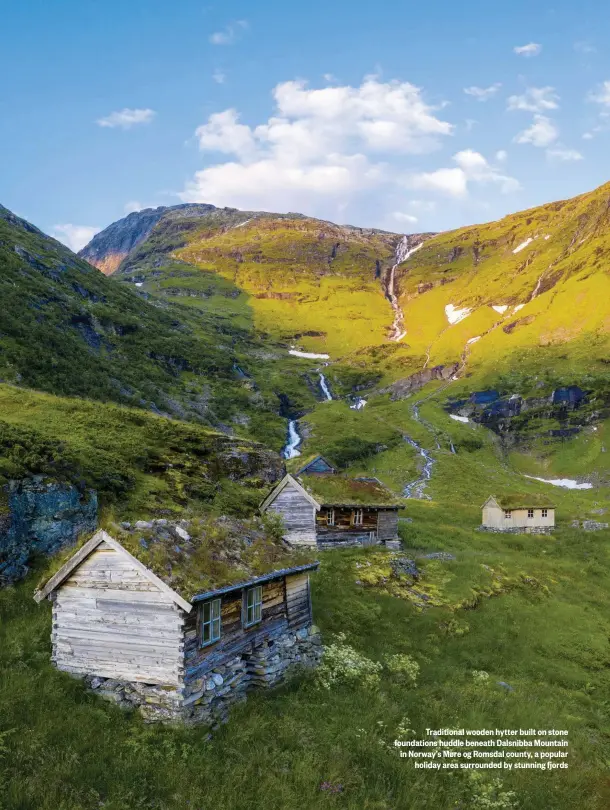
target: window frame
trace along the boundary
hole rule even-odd
[[[512,511],[510,510],[506,510],[505,508],[504,513],[504,518],[507,519],[512,519]]]
[[[548,512],[549,512],[548,508],[542,508],[541,511],[541,517],[544,518],[548,518]]]
[[[527,514],[528,519],[533,519],[535,516],[535,510],[532,508],[528,508],[528,516]]]
[[[243,627],[248,628],[254,626],[262,621],[263,591],[262,585],[256,585],[244,590],[242,607],[243,611]],[[255,598],[257,593],[260,594],[260,599]],[[252,618],[249,620],[249,614],[252,610]],[[252,604],[250,604],[250,596],[252,593]]]
[[[364,514],[362,508],[354,508],[352,514],[352,524],[355,526],[363,526],[363,521]]]
[[[335,515],[335,511],[334,507],[332,507],[326,510],[327,523],[327,526],[334,526],[336,525],[335,520],[336,516]]]
[[[221,611],[222,607],[220,598],[206,600],[200,607],[199,618],[200,625],[199,630],[199,642],[200,648],[208,647],[220,640],[222,636],[222,628]],[[209,629],[209,638],[205,638],[206,632],[206,628]],[[206,619],[206,607],[209,611],[209,618]]]

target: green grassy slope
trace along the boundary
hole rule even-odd
[[[196,425],[171,420],[139,410],[74,398],[62,398],[0,384],[0,487],[8,479],[18,479],[31,474],[43,474],[55,479],[66,480],[98,490],[103,511],[119,519],[214,511],[226,511],[243,515],[252,513],[269,489],[269,481],[281,473],[281,460],[264,447],[248,440],[232,438]]]
[[[366,685],[362,679],[324,689],[305,678],[268,693],[251,695],[209,743],[202,729],[153,728],[88,694],[80,683],[53,669],[49,661],[50,605],[36,606],[31,598],[37,573],[21,586],[0,592],[0,759],[1,801],[6,808],[61,810],[189,810],[213,804],[231,810],[268,806],[283,810],[299,807],[390,810],[494,807],[506,810],[604,810],[610,800],[605,770],[610,752],[607,732],[608,658],[609,535],[587,536],[562,528],[554,538],[507,538],[480,534],[471,530],[477,511],[449,502],[443,505],[412,504],[413,523],[404,527],[404,543],[422,573],[418,582],[392,576],[388,555],[374,550],[324,552],[320,572],[313,577],[314,618],[329,644],[335,632],[345,632],[347,642],[370,660],[384,662],[389,656],[409,654],[421,667],[415,686],[384,668],[378,685]],[[426,728],[450,726],[473,728],[564,728],[569,730],[569,770],[549,772],[517,771],[482,774],[480,783],[467,776],[419,772],[398,757],[393,740],[422,738]],[[425,560],[422,555],[442,550],[454,555],[454,561]],[[421,610],[422,593],[428,597],[428,608]]]
[[[274,364],[274,357],[287,354],[265,336],[254,332],[249,314],[240,318],[240,294],[231,283],[213,276],[216,297],[234,308],[227,313],[216,305],[194,312],[189,299],[159,301],[109,279],[60,244],[0,206],[0,294],[3,304],[0,314],[0,380],[61,395],[80,396],[141,407],[262,439],[279,450],[284,440],[285,420],[280,418],[278,392],[301,405],[315,401],[305,384],[294,385]],[[261,383],[240,373],[240,368],[256,367]]]
[[[512,369],[517,363],[570,369],[601,368],[608,355],[610,324],[610,276],[606,265],[610,249],[610,185],[605,185],[586,195],[511,215],[499,221],[441,234],[426,242],[397,272],[411,351],[427,359],[430,365],[458,360],[465,353],[469,371],[495,373]],[[458,310],[469,309],[471,314],[451,326],[444,311],[449,304]],[[505,312],[496,312],[493,307],[505,307]],[[468,346],[467,340],[479,339]]]

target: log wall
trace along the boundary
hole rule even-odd
[[[315,523],[316,519],[316,510],[312,503],[289,483],[268,507],[268,509],[277,513],[282,517],[286,531],[284,535],[285,540],[294,545],[315,545],[316,541]]]
[[[89,674],[120,680],[177,686],[181,683],[183,671],[183,611],[135,567],[127,556],[102,543],[72,574],[54,594],[53,613],[53,659],[58,669],[80,674]]]
[[[221,637],[219,641],[204,647],[200,647],[200,629],[199,625],[201,608],[196,604],[185,620],[184,632],[185,646],[185,679],[187,683],[192,679],[201,677],[202,673],[223,665],[232,658],[252,651],[253,645],[259,644],[265,638],[284,631],[288,628],[288,620],[284,578],[263,584],[262,620],[249,628],[244,628],[242,622],[243,591],[234,592],[221,597]]]

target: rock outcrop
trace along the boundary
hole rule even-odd
[[[390,397],[392,401],[404,399],[414,392],[420,389],[433,380],[449,380],[457,371],[459,367],[458,362],[448,366],[440,365],[430,368],[424,369],[406,378],[398,380],[389,386],[379,391],[379,393],[390,393]]]
[[[41,475],[19,481],[11,481],[0,489],[0,586],[13,583],[26,575],[30,561],[35,556],[52,554],[64,546],[75,543],[80,534],[92,532],[97,528],[97,495],[92,489],[84,494],[73,485],[47,481]]]
[[[99,233],[80,251],[78,255],[102,271],[106,276],[115,272],[123,260],[140,244],[148,237],[153,229],[162,218],[167,215],[190,217],[203,216],[214,210],[216,206],[205,204],[186,204],[171,207],[161,206],[154,209],[149,208],[134,212],[112,224]]]

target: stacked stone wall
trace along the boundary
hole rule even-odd
[[[86,684],[101,697],[111,701],[123,708],[137,709],[148,722],[183,722],[187,724],[200,724],[214,728],[227,721],[231,706],[246,699],[247,692],[253,689],[270,688],[280,683],[299,666],[311,668],[318,664],[322,656],[322,645],[318,628],[312,626],[293,631],[287,631],[276,639],[263,641],[250,652],[242,655],[238,654],[229,661],[178,687],[167,687],[86,676]]]

